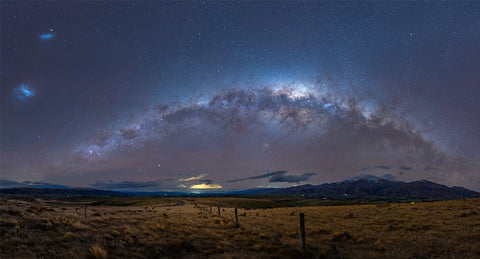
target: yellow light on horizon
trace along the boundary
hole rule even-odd
[[[193,185],[189,188],[191,189],[213,189],[224,188],[220,185],[216,184],[209,184],[201,183],[203,184],[199,184]]]

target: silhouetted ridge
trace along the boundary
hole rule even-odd
[[[36,188],[21,187],[17,188],[10,188],[0,189],[0,193],[5,194],[15,195],[36,196],[48,195],[55,196],[120,196],[125,195],[119,192],[110,191],[93,189],[89,188]]]
[[[407,183],[368,175],[364,175],[339,182],[322,184],[323,185],[304,185],[266,191],[264,194],[281,195],[300,195],[308,197],[334,197],[345,196],[358,198],[381,197],[406,198],[439,199],[480,198],[480,193],[466,189],[462,187],[450,187],[425,180],[416,181]]]

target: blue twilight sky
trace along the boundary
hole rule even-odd
[[[77,1],[73,2],[1,1],[1,180],[6,183],[19,182],[91,187],[118,190],[173,190],[178,191],[233,190],[257,187],[282,187],[301,184],[318,184],[341,180],[363,174],[372,174],[402,181],[423,179],[480,190],[480,2],[383,2],[300,2],[278,1],[263,2],[169,1]]]

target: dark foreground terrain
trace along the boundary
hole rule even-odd
[[[419,203],[379,203],[356,205],[293,207],[275,207],[279,202],[266,199],[244,198],[150,198],[137,197],[54,199],[2,197],[0,204],[0,248],[1,258],[200,258],[206,257],[215,258],[349,258],[480,258],[480,199],[455,200]],[[302,251],[299,238],[299,212],[305,212],[306,251]],[[239,227],[235,224],[234,207],[238,208]]]

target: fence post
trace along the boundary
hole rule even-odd
[[[219,217],[221,214],[220,210],[220,206],[218,206],[218,213]]]
[[[305,251],[305,230],[304,213],[302,212],[299,213],[300,223],[300,232],[301,242],[302,250]]]
[[[212,206],[210,206],[210,213],[212,213]]]
[[[235,208],[235,217],[236,225],[238,226],[239,225],[238,218],[237,208]]]
[[[85,205],[84,210],[84,214],[85,220],[87,217],[87,211],[86,213],[87,209],[87,205]]]

